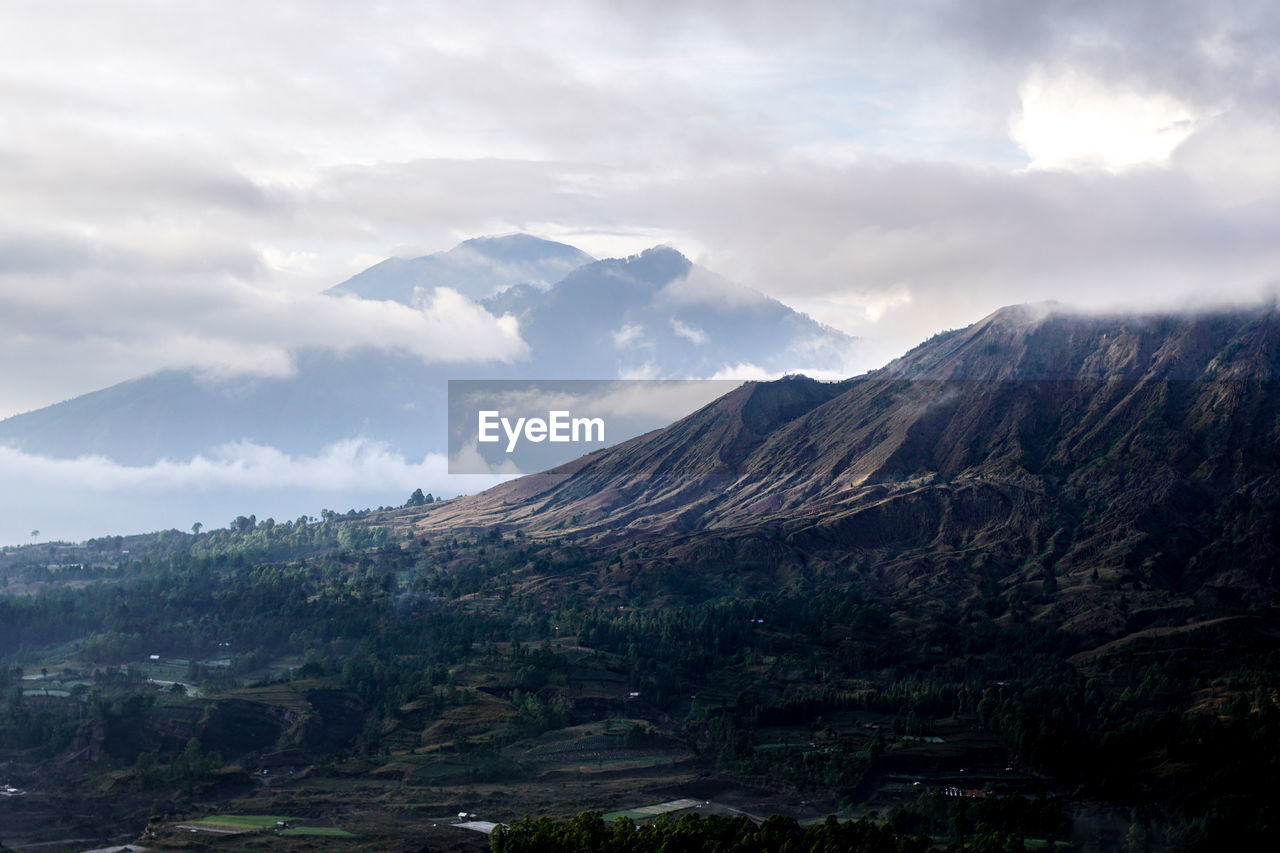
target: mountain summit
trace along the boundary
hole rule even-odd
[[[594,260],[591,256],[571,246],[525,234],[472,238],[450,250],[412,259],[392,258],[383,261],[328,290],[329,295],[353,295],[364,299],[393,301],[408,305],[414,304],[416,292],[437,287],[449,287],[476,301],[492,296],[513,285],[530,284],[545,288],[560,280],[571,271]]]
[[[575,269],[548,291],[528,285],[514,287],[482,303],[494,314],[512,313],[518,320],[521,335],[541,361],[544,375],[568,378],[599,378],[602,366],[610,376],[666,378],[704,378],[744,364],[769,372],[807,368],[839,370],[849,359],[856,342],[845,334],[825,326],[771,298],[720,277],[696,265],[676,250],[664,245],[626,258],[601,260]]]

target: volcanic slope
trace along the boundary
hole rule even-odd
[[[798,377],[744,385],[676,424],[570,463],[439,507],[418,522],[424,531],[459,525],[519,526],[527,535],[559,537],[602,547],[661,542],[663,554],[701,572],[751,565],[820,567],[834,573],[873,567],[886,584],[961,601],[1028,599],[1033,584],[1045,614],[1081,629],[1134,627],[1131,609],[1146,611],[1145,619],[1225,598],[1274,594],[1280,525],[1280,382],[1280,315],[1264,310],[1181,316],[1083,316],[1050,305],[1008,307],[967,328],[936,336],[880,370],[835,384]],[[1131,592],[1099,608],[1093,592],[1101,580]]]

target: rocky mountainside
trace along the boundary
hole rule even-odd
[[[520,526],[528,533],[602,543],[662,543],[664,556],[703,571],[816,566],[835,580],[862,573],[903,590],[1001,613],[1042,616],[1081,630],[1129,631],[1168,615],[1250,596],[1269,601],[1280,587],[1275,567],[1280,541],[1280,316],[1272,311],[1149,317],[1081,316],[1047,306],[1006,308],[968,328],[939,335],[880,370],[836,384],[797,378],[746,385],[674,425],[552,470],[511,482],[435,510],[419,523],[428,531],[458,524]]]

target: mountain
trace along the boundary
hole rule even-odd
[[[416,357],[400,352],[363,351],[345,355],[319,348],[295,353],[296,372],[290,378],[256,377],[209,378],[189,370],[169,370],[150,374],[0,422],[0,444],[56,459],[95,454],[126,465],[150,465],[160,459],[187,460],[233,442],[250,442],[295,454],[314,455],[339,440],[361,437],[376,439],[419,458],[434,446],[423,426],[445,402],[442,372],[426,368]]]
[[[671,248],[659,247],[629,258],[596,261],[573,247],[524,235],[472,239],[449,251],[411,260],[388,259],[317,298],[392,299],[411,305],[437,287],[452,287],[498,315],[515,315],[530,357],[517,363],[426,361],[405,351],[373,348],[342,352],[317,346],[293,352],[293,376],[211,378],[191,370],[162,371],[0,421],[0,446],[45,459],[72,459],[92,455],[126,466],[186,465],[199,456],[223,465],[220,486],[191,473],[159,470],[145,475],[147,508],[133,484],[122,491],[108,484],[75,493],[86,504],[73,510],[65,501],[67,472],[47,474],[38,461],[21,463],[33,473],[15,513],[0,512],[16,526],[2,534],[10,542],[35,526],[62,537],[98,535],[105,508],[136,508],[136,516],[113,516],[115,524],[134,529],[190,525],[190,520],[254,512],[278,516],[317,511],[313,501],[399,502],[414,486],[445,494],[474,488],[448,480],[442,463],[431,469],[422,460],[446,450],[446,392],[449,379],[703,378],[746,363],[773,372],[804,369],[840,371],[857,345],[852,339],[751,290],[712,275]],[[301,457],[328,466],[325,475],[303,472],[305,486],[272,498],[279,474],[260,475],[250,494],[235,481],[237,469],[286,464]],[[401,458],[395,486],[372,482],[333,449],[358,445]],[[357,489],[335,486],[333,495],[305,498],[320,483],[362,483]],[[113,475],[132,484],[143,482],[126,472]]]
[[[804,368],[841,368],[848,359],[855,343],[844,334],[824,326],[774,300],[701,269],[670,247],[657,247],[628,258],[604,260],[578,268],[546,293],[528,285],[514,287],[483,302],[493,314],[512,313],[520,322],[521,335],[534,352],[542,375],[564,378],[599,378],[602,366],[610,376],[652,376],[656,378],[705,378],[747,362],[771,372]]]
[[[58,459],[94,454],[128,465],[150,465],[159,459],[186,460],[224,444],[247,441],[295,454],[314,454],[340,440],[361,437],[384,442],[414,458],[443,447],[443,440],[422,427],[444,404],[447,377],[469,375],[466,367],[425,363],[408,353],[370,349],[348,353],[311,347],[294,353],[296,368],[294,376],[209,378],[194,370],[164,370],[0,421],[0,445]],[[520,285],[536,286],[594,259],[576,248],[526,235],[471,239],[448,251],[414,259],[388,259],[330,289],[329,295],[412,302],[415,294],[446,286],[478,299],[502,288]],[[474,366],[477,377],[500,365]]]
[[[73,457],[92,452],[126,464],[149,464],[160,458],[185,459],[229,442],[251,442],[293,453],[314,453],[339,440],[359,437],[381,442],[413,459],[444,448],[443,429],[423,428],[443,411],[447,379],[554,378],[614,378],[631,375],[679,378],[706,376],[747,361],[770,371],[809,366],[838,367],[849,355],[853,340],[772,300],[706,274],[673,249],[658,248],[630,258],[590,262],[589,256],[563,244],[517,235],[470,240],[451,251],[409,261],[386,260],[330,291],[365,298],[412,298],[412,292],[444,285],[472,293],[510,288],[482,302],[496,314],[515,313],[532,356],[520,363],[428,364],[406,353],[370,349],[347,354],[316,348],[297,351],[294,376],[209,379],[193,371],[163,371],[0,421],[0,444],[51,457]],[[686,284],[694,277],[715,282],[715,292],[689,291]],[[548,290],[537,276],[572,269],[570,274]]]
[[[1129,631],[1243,596],[1272,601],[1280,587],[1280,380],[1280,315],[1270,310],[1190,316],[1082,316],[1049,306],[1005,308],[969,328],[938,335],[880,370],[835,384],[794,377],[770,383],[749,383],[671,426],[552,470],[501,485],[434,510],[418,523],[426,531],[464,525],[518,526],[527,533],[611,547],[646,542],[698,572],[721,572],[748,566],[799,567],[845,579],[874,565],[879,578],[908,594],[1009,613],[1027,607],[1046,619],[1080,631]],[[1125,594],[1099,597],[1100,585]]]
[[[572,246],[523,234],[469,239],[451,250],[411,259],[389,258],[329,289],[331,296],[352,295],[365,299],[393,301],[408,305],[415,304],[415,293],[448,286],[476,302],[516,285],[527,285],[545,289],[560,280],[571,271],[594,260],[591,256]]]

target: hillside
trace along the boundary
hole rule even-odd
[[[453,502],[419,523],[424,532],[454,525],[520,525],[525,531],[609,545],[656,540],[700,571],[716,571],[717,562],[770,540],[780,563],[819,561],[837,572],[871,561],[903,589],[944,583],[955,601],[977,596],[983,583],[1015,598],[1031,583],[1055,587],[1046,616],[1088,631],[1120,618],[1092,606],[1092,578],[1103,577],[1132,588],[1127,606],[1146,615],[1189,608],[1198,596],[1274,595],[1280,500],[1280,385],[1272,378],[1280,361],[1280,316],[1267,312],[1178,317],[1084,317],[1061,311],[1021,307],[1002,310],[970,328],[938,336],[878,371],[836,384],[796,378],[745,386],[668,428],[549,471]]]

